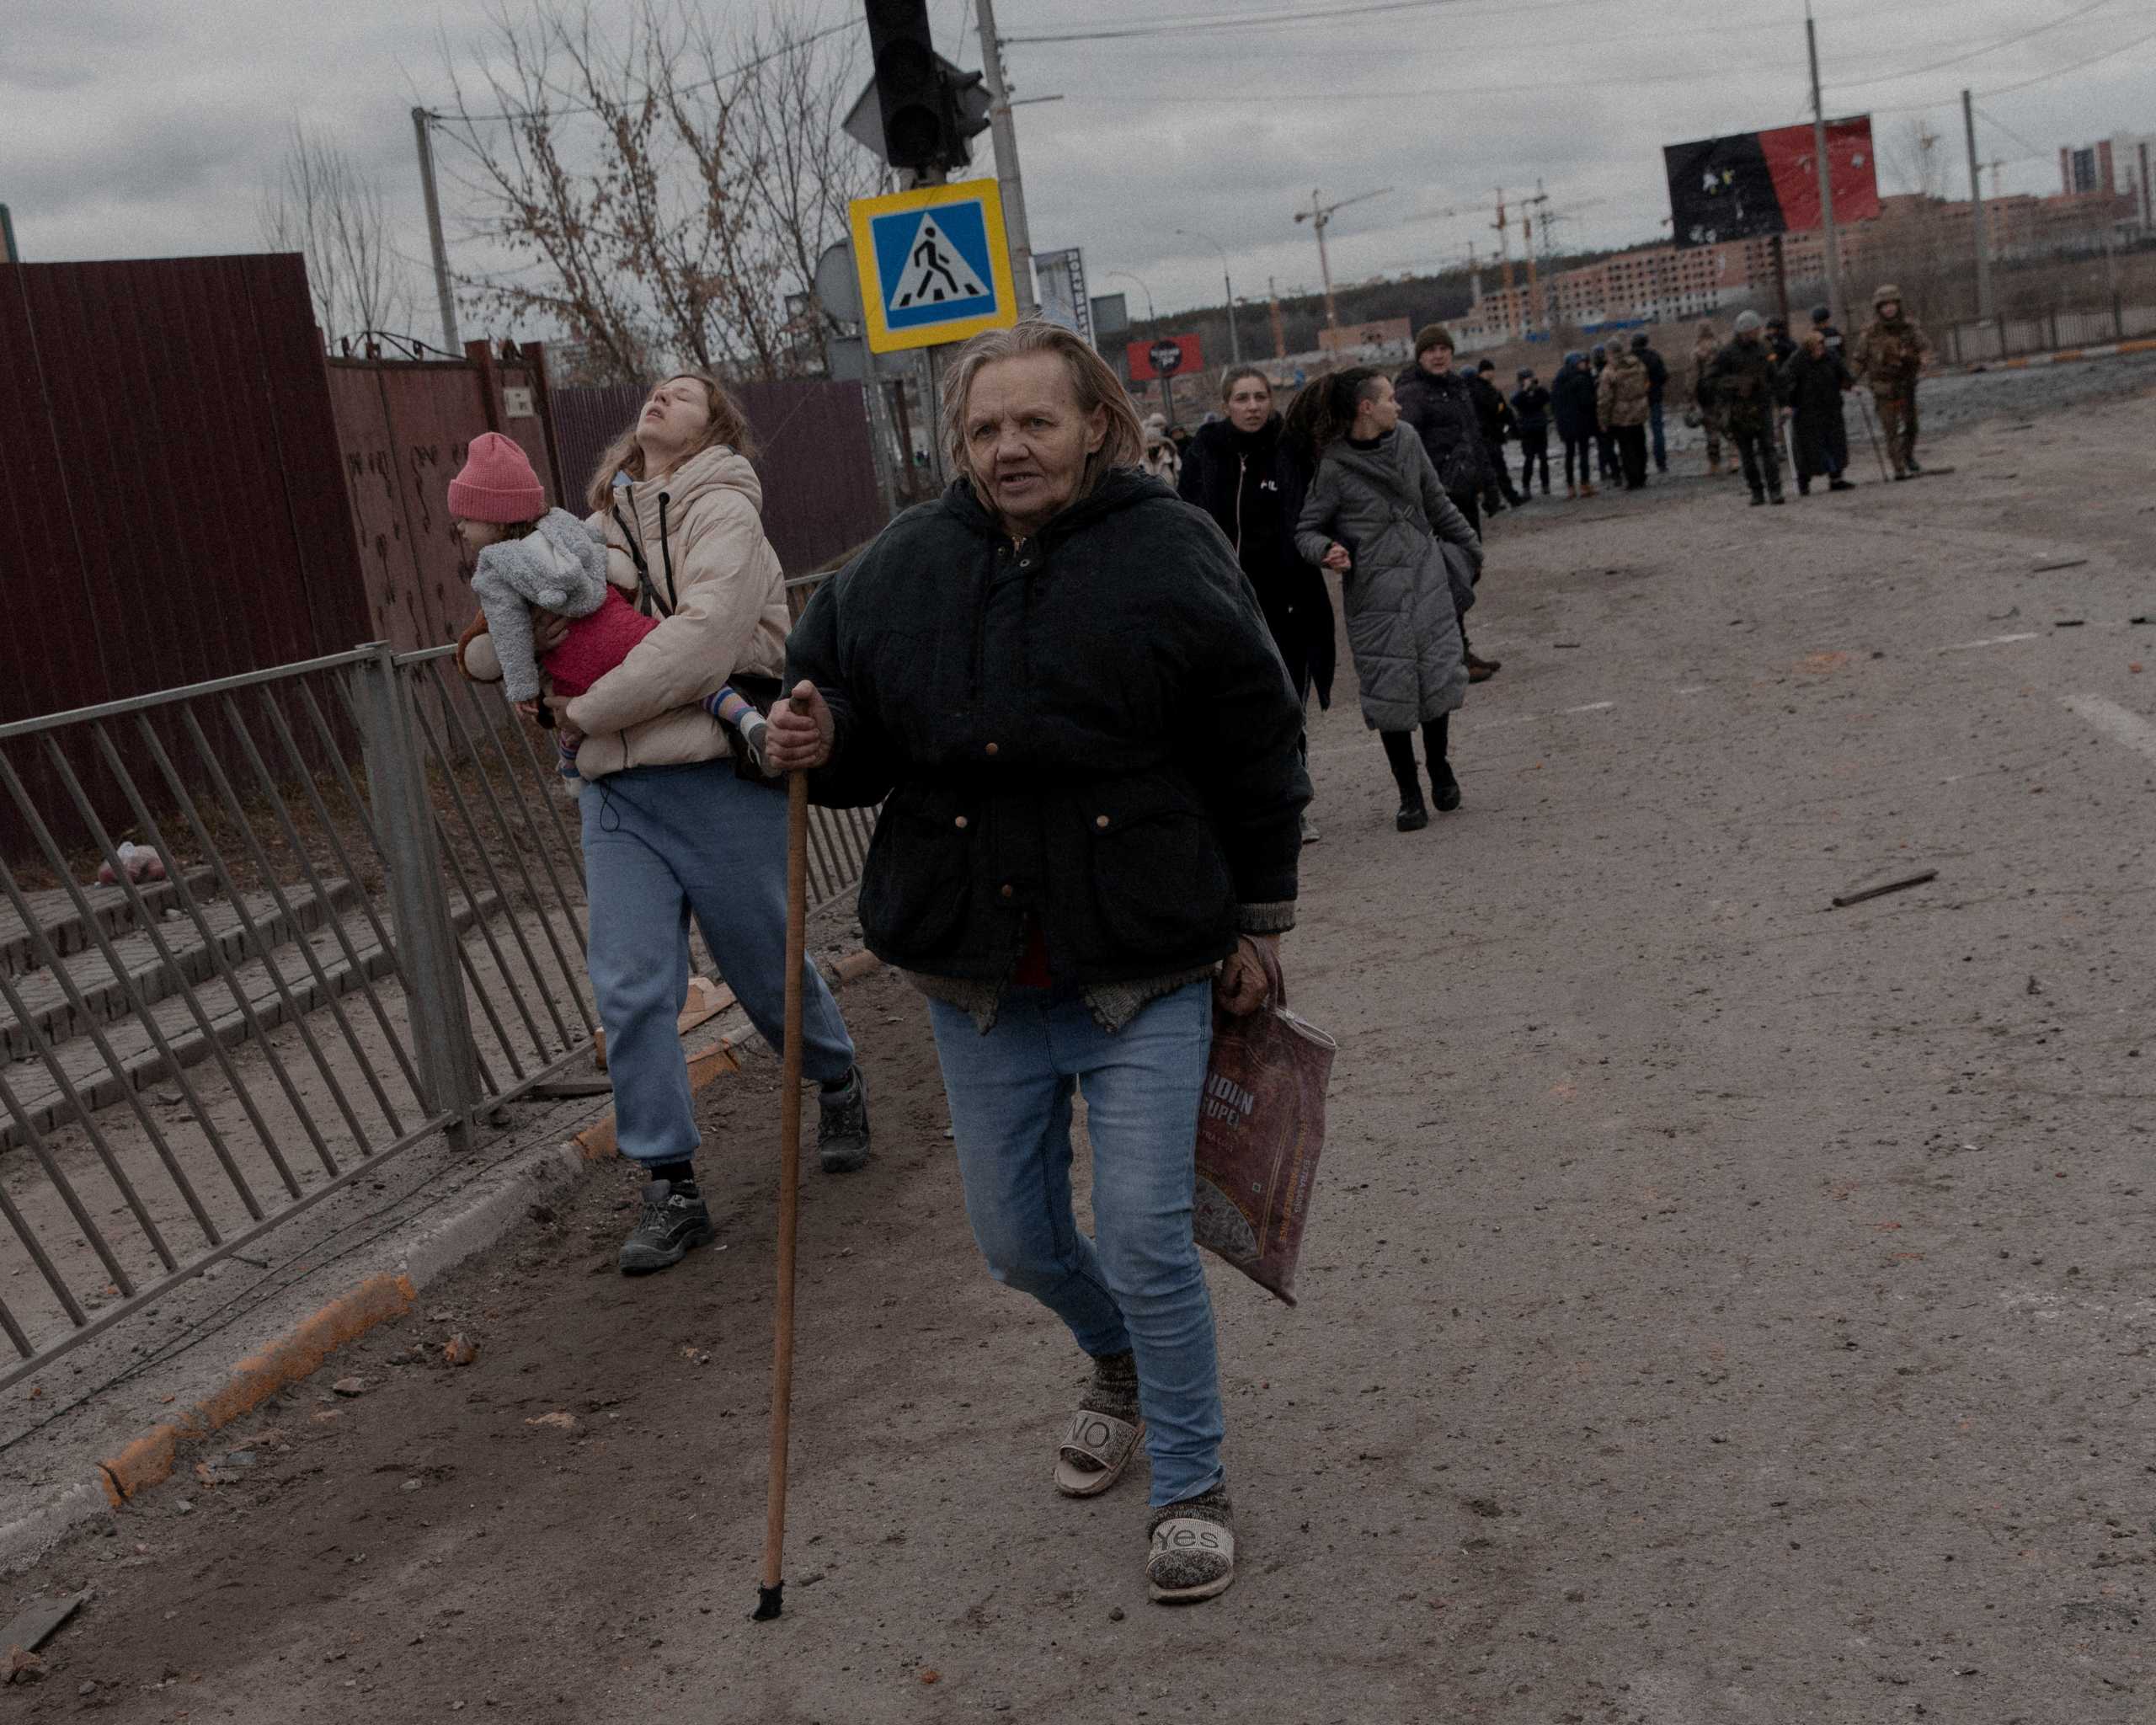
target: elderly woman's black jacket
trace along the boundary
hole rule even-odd
[[[907,511],[814,596],[790,638],[788,685],[804,676],[819,685],[836,719],[835,758],[811,779],[816,800],[839,807],[885,801],[859,894],[866,944],[884,961],[926,975],[1001,982],[1024,944],[1026,913],[1038,917],[1055,980],[1084,985],[1157,976],[1213,963],[1231,951],[1239,929],[1287,927],[1296,891],[1300,814],[1310,791],[1297,750],[1302,714],[1248,585],[1216,526],[1151,477],[1118,469],[1030,539],[1015,546],[962,478],[939,499]]]

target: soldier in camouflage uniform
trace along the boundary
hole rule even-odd
[[[1773,354],[1763,338],[1764,322],[1756,312],[1747,311],[1736,318],[1734,339],[1722,349],[1707,366],[1702,382],[1721,403],[1724,424],[1737,450],[1753,505],[1784,503],[1775,430],[1778,374]]]
[[[1897,287],[1882,284],[1874,294],[1875,318],[1860,335],[1850,354],[1852,372],[1870,387],[1896,480],[1922,473],[1913,452],[1919,429],[1916,400],[1917,379],[1933,350],[1921,328],[1905,315]]]
[[[1597,389],[1598,419],[1616,447],[1625,489],[1641,489],[1646,483],[1647,453],[1647,425],[1650,416],[1651,377],[1640,354],[1612,343]]]

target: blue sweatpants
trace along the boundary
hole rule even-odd
[[[787,797],[738,778],[728,760],[692,765],[627,769],[591,782],[579,798],[590,923],[588,967],[606,1039],[621,1153],[648,1165],[688,1158],[700,1145],[676,1021],[688,986],[690,918],[693,916],[722,973],[760,1033],[776,1049],[782,1041],[785,976]],[[856,1054],[835,1001],[813,964],[804,960],[803,1073],[823,1084],[835,1084],[851,1071]]]

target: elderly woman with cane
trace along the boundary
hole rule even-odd
[[[1224,1423],[1212,1307],[1193,1233],[1195,1141],[1214,1010],[1244,1015],[1264,1004],[1266,947],[1292,925],[1306,776],[1298,756],[1301,711],[1248,584],[1217,528],[1138,467],[1143,434],[1118,379],[1080,338],[1037,320],[974,339],[949,372],[943,430],[958,477],[941,499],[907,512],[814,598],[791,638],[788,678],[802,710],[775,713],[768,749],[776,769],[813,769],[812,795],[834,806],[885,802],[859,895],[866,943],[928,996],[972,1231],[993,1275],[1053,1310],[1090,1359],[1086,1384],[1062,1432],[1051,1475],[1065,1496],[1090,1497],[1114,1486],[1142,1437],[1151,1466],[1146,1568],[1150,1597],[1166,1603],[1212,1598],[1234,1578],[1235,1528],[1221,1456]],[[1072,1212],[1072,1104],[1086,1096],[1096,1235],[1081,1232]]]

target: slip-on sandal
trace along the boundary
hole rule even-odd
[[[1054,1469],[1054,1482],[1059,1493],[1073,1498],[1087,1498],[1104,1493],[1117,1483],[1138,1448],[1144,1422],[1133,1424],[1106,1414],[1082,1408],[1075,1412],[1059,1446]]]
[[[1234,1581],[1235,1541],[1232,1525],[1214,1519],[1170,1514],[1158,1520],[1151,1529],[1147,1567],[1149,1598],[1155,1603],[1181,1604],[1205,1600],[1225,1592]]]

